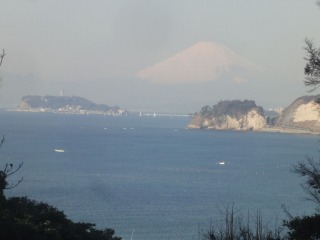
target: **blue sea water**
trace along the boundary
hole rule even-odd
[[[6,191],[6,196],[27,196],[35,200],[48,202],[64,212],[71,220],[96,223],[99,228],[111,227],[115,229],[117,234],[125,239],[173,239],[198,239],[198,232],[209,226],[210,222],[218,220],[221,216],[218,209],[234,204],[236,208],[254,213],[260,209],[266,222],[272,223],[285,217],[280,205],[284,204],[293,215],[311,213],[315,207],[311,202],[305,200],[305,195],[300,186],[303,179],[289,171],[293,165],[309,156],[318,158],[319,141],[318,136],[247,132],[191,130],[185,129],[190,119],[186,117],[110,117],[99,115],[64,115],[44,113],[2,112],[0,114],[0,132],[5,135],[5,142],[0,151],[0,164],[11,162],[15,164],[24,163],[22,169],[8,180],[15,183],[22,175],[25,179],[18,187]],[[65,149],[63,153],[55,152],[54,149]],[[224,161],[224,166],[218,163]]]

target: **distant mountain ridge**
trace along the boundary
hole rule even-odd
[[[48,112],[70,113],[85,114],[98,114],[117,115],[121,115],[128,112],[127,111],[117,106],[111,107],[107,105],[103,104],[97,104],[93,102],[82,97],[74,96],[71,97],[67,96],[42,96],[30,95],[22,97],[21,101],[17,108],[18,111]]]

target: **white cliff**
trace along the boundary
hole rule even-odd
[[[297,129],[305,131],[316,134],[320,134],[320,108],[317,102],[320,96],[304,96],[297,99],[290,105],[284,109],[276,123],[276,127],[279,127],[287,129]]]
[[[212,107],[204,107],[200,112],[196,114],[191,122],[188,126],[190,128],[222,129],[239,130],[251,130],[255,131],[260,130],[265,127],[267,124],[265,116],[263,114],[263,109],[255,105],[254,101],[244,100],[245,101],[234,100],[232,101],[223,101]]]

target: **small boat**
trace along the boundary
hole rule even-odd
[[[56,149],[53,151],[61,153],[65,152],[65,150],[63,149]]]
[[[217,163],[220,165],[225,165],[225,161],[221,161]]]

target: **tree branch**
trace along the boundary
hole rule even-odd
[[[319,162],[315,162],[312,158],[307,158],[307,162],[298,162],[298,164],[294,166],[292,171],[299,174],[300,176],[305,177],[306,177],[306,179],[305,183],[301,185],[303,189],[309,196],[308,200],[311,200],[320,205],[320,160]]]
[[[15,184],[11,184],[10,186],[5,188],[6,190],[15,188],[17,186],[23,181],[23,177],[21,177],[21,179],[17,182]]]
[[[18,170],[22,167],[23,163],[24,162],[20,163],[18,167],[14,170],[13,169],[13,164],[9,164],[9,167],[7,171],[5,171],[5,174],[8,176],[10,176],[14,174],[18,171],[20,171]],[[6,165],[8,165],[7,163]],[[7,166],[6,167],[7,169]]]
[[[2,65],[3,59],[5,55],[5,51],[3,48],[2,54],[0,56],[0,67]]]
[[[306,51],[307,55],[304,59],[307,61],[306,65],[304,69],[304,74],[306,75],[305,82],[304,80],[305,85],[309,87],[313,87],[314,88],[310,90],[310,92],[315,90],[319,87],[320,83],[320,49],[316,49],[312,41],[308,39],[305,40],[306,46],[304,49]]]

